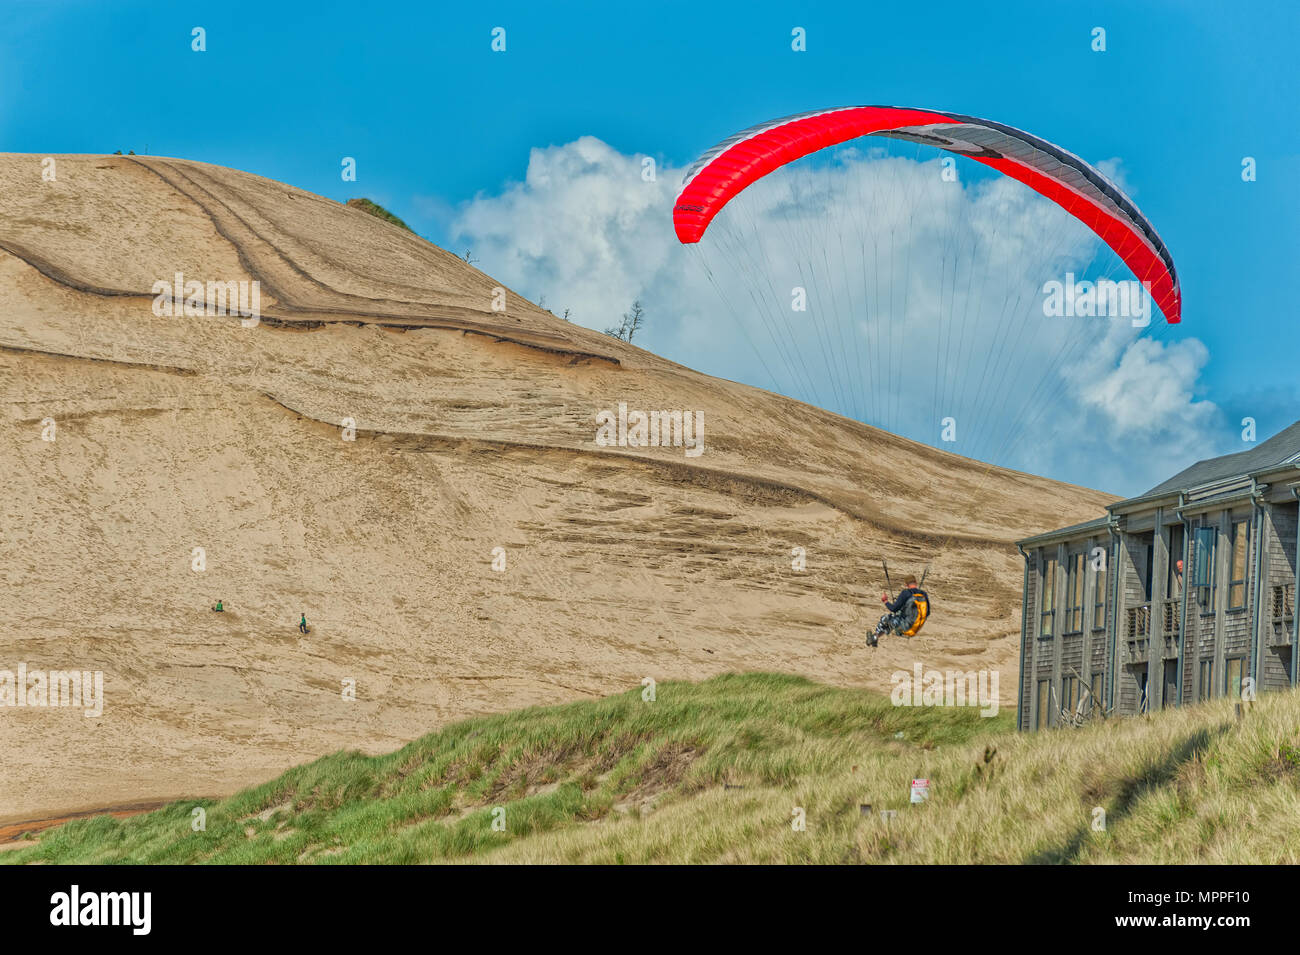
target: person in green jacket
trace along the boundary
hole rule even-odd
[[[301,616],[300,623],[298,629],[304,634],[310,633],[309,632],[304,612]]]
[[[211,608],[214,612],[224,612],[223,600],[219,599],[216,604],[216,605]]]

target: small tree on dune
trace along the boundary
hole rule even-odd
[[[606,328],[605,333],[619,339],[631,343],[636,332],[644,325],[645,316],[643,309],[638,300],[632,303],[631,310],[623,315],[619,326]]]

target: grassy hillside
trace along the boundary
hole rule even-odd
[[[146,816],[84,819],[44,833],[38,844],[0,854],[3,862],[289,863],[542,862],[1046,862],[1300,862],[1300,696],[1270,694],[1238,722],[1227,701],[1152,716],[1036,735],[1015,734],[1010,713],[981,719],[975,709],[896,708],[880,694],[823,687],[795,677],[755,674],[658,685],[655,702],[643,702],[641,689],[606,699],[464,721],[379,758],[341,752],[295,769],[273,781],[217,802],[177,803]],[[924,805],[907,804],[911,777],[930,777],[932,798]],[[206,832],[190,830],[194,806],[207,808]],[[793,807],[806,811],[806,832],[791,828]],[[1095,806],[1106,810],[1106,832],[1092,831]],[[882,807],[899,810],[890,823],[879,817]]]

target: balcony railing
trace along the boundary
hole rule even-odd
[[[1161,608],[1161,629],[1162,637],[1166,640],[1177,640],[1181,634],[1181,598],[1170,598],[1162,601]]]
[[[1151,609],[1150,604],[1128,608],[1126,612],[1126,638],[1131,641],[1136,640],[1145,640],[1150,636],[1151,616]]]
[[[1280,622],[1290,622],[1294,620],[1295,610],[1295,586],[1292,582],[1282,585],[1272,587],[1272,615],[1274,620]]]
[[[1295,584],[1285,584],[1272,587],[1271,614],[1272,625],[1269,629],[1270,646],[1290,646],[1292,642],[1295,614]]]
[[[1162,643],[1162,656],[1167,659],[1176,658],[1179,654],[1179,642],[1181,634],[1181,617],[1182,603],[1181,598],[1166,598],[1161,601],[1160,606],[1159,620]]]

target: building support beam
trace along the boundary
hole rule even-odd
[[[1179,631],[1180,655],[1179,706],[1185,703],[1184,685],[1195,686],[1199,676],[1197,664],[1199,653],[1193,652],[1189,665],[1188,648],[1188,597],[1190,588],[1187,576],[1191,555],[1193,551],[1191,522],[1184,512],[1185,492],[1180,492],[1178,506],[1174,512],[1183,525],[1183,564],[1181,605]]]
[[[1300,654],[1300,614],[1293,609],[1293,628],[1291,652],[1291,671],[1290,676],[1292,688],[1296,686],[1300,671],[1297,666],[1297,658]],[[1297,516],[1297,538],[1294,562],[1296,567],[1295,595],[1294,600],[1300,603],[1300,512]],[[1300,483],[1289,488],[1300,506]]]
[[[1252,538],[1255,585],[1254,604],[1252,616],[1252,640],[1251,669],[1256,695],[1263,690],[1263,666],[1265,637],[1261,629],[1263,595],[1265,591],[1263,576],[1268,565],[1265,559],[1266,505],[1262,498],[1266,486],[1262,486],[1252,476],[1252,520],[1255,528]]]
[[[1120,638],[1120,595],[1122,591],[1119,582],[1120,551],[1122,545],[1117,517],[1112,513],[1107,523],[1107,529],[1111,538],[1111,553],[1107,579],[1110,607],[1108,614],[1108,627],[1109,661],[1106,692],[1109,709],[1113,712],[1117,710],[1118,682],[1117,668],[1119,659],[1118,647]]]
[[[1030,646],[1027,636],[1029,632],[1027,614],[1030,565],[1030,557],[1022,546],[1017,543],[1017,548],[1022,557],[1024,564],[1024,569],[1022,591],[1022,609],[1021,646],[1019,676],[1019,681],[1017,691],[1017,730],[1029,729],[1024,723],[1025,696],[1026,692],[1024,679],[1028,663],[1027,658],[1030,654]]]

